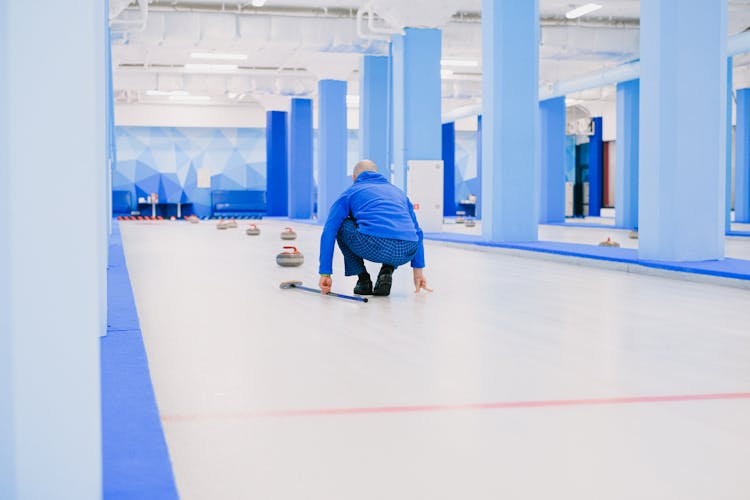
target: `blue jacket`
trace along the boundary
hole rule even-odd
[[[361,233],[372,236],[410,241],[415,241],[419,243],[417,254],[411,262],[411,267],[420,268],[425,267],[424,258],[423,233],[419,226],[411,203],[403,191],[390,183],[385,177],[378,173],[366,171],[359,174],[355,182],[336,200],[332,206],[321,237],[319,274],[331,274],[334,248],[339,229],[344,220],[351,215],[356,221]]]

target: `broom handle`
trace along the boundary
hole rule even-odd
[[[368,299],[363,297],[351,296],[337,293],[333,292],[329,292],[327,295],[335,297],[357,301],[368,302]],[[322,292],[318,289],[297,285],[292,285],[293,288],[299,289],[303,290],[318,293]]]

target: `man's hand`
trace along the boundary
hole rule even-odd
[[[423,269],[419,268],[413,268],[413,276],[415,287],[415,293],[417,293],[422,289],[431,293],[433,290],[427,287],[427,281],[423,274]]]
[[[332,285],[332,278],[329,276],[320,276],[319,285],[322,294],[326,294],[330,293]]]

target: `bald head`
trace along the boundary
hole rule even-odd
[[[377,166],[373,161],[369,160],[361,160],[355,165],[352,177],[356,182],[357,177],[363,172],[367,171],[372,172],[377,172]]]

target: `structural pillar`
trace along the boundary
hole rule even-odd
[[[406,169],[408,160],[439,160],[441,156],[441,115],[442,93],[440,69],[441,47],[441,31],[437,29],[427,29],[405,28],[406,35],[394,35],[393,40],[393,158],[394,165],[393,183],[406,191]]]
[[[46,0],[39,3],[0,2],[0,218],[0,499],[100,499],[102,494],[100,367],[100,336],[105,333],[104,317],[107,226],[106,76],[105,67],[105,1],[82,0],[74,10],[64,3]],[[76,215],[59,218],[42,231],[29,221],[45,220],[50,214],[49,199],[59,213]],[[55,92],[49,92],[49,74],[55,74]],[[29,63],[44,60],[44,64]]]
[[[541,101],[539,105],[540,112],[541,132],[540,142],[541,144],[540,223],[552,223],[565,222],[565,137],[566,125],[565,96]]]
[[[319,140],[318,148],[318,221],[323,224],[327,218],[331,206],[338,197],[351,183],[351,179],[347,177],[347,117],[346,100],[347,86],[344,80],[319,80],[318,102],[319,106],[318,121]]]
[[[726,198],[725,203],[725,234],[731,230],[732,192],[732,128],[733,124],[732,122],[733,116],[732,112],[733,108],[733,57],[727,57],[727,96],[726,100],[727,104],[726,123],[726,171],[725,194]]]
[[[536,241],[537,234],[539,198],[538,173],[539,168],[538,129],[539,121],[538,76],[539,13],[537,0],[520,1],[514,0],[482,0],[482,192],[479,200],[482,205],[482,236],[487,241]]]
[[[737,91],[736,134],[735,133],[736,148],[735,171],[735,222],[750,223],[750,89],[742,89]]]
[[[314,184],[313,173],[313,128],[312,99],[294,98],[291,102],[288,130],[289,164],[288,192],[289,200],[289,217],[299,219],[312,219],[314,202],[313,195]]]
[[[288,174],[287,127],[287,111],[267,111],[266,116],[266,164],[267,186],[266,190],[267,208],[267,216],[288,216]]]
[[[477,192],[473,193],[477,198],[475,208],[475,217],[480,220],[481,217],[482,199],[482,167],[483,163],[482,156],[482,118],[481,114],[477,116],[476,150],[477,164]]]
[[[638,229],[638,170],[639,148],[639,105],[640,81],[636,79],[617,84],[616,135],[616,148],[615,211],[616,226],[621,228]]]
[[[641,3],[641,44],[640,113],[641,119],[639,179],[639,258],[666,261],[696,261],[724,258],[726,150],[727,3],[708,0],[677,2],[673,0],[652,0]]]
[[[588,172],[589,194],[588,203],[589,207],[588,216],[599,217],[601,213],[601,208],[603,200],[602,192],[603,186],[603,121],[602,117],[596,117],[592,119],[594,126],[594,134],[589,137],[588,158]]]
[[[443,170],[444,177],[443,182],[443,198],[444,216],[456,216],[455,183],[455,122],[450,122],[442,124],[442,158],[444,167]]]
[[[389,113],[390,57],[386,56],[365,56],[361,59],[360,71],[360,159],[369,159],[375,162],[381,174],[390,180],[389,141]]]

